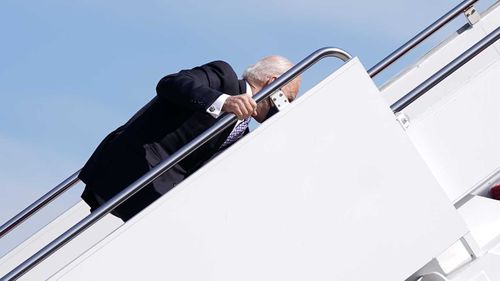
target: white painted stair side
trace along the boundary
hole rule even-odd
[[[211,162],[56,275],[50,280],[339,280],[348,281],[371,280],[403,280],[458,240],[467,230],[464,223],[407,137],[358,59],[353,59],[303,96]]]

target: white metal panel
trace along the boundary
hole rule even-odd
[[[500,3],[496,3],[481,15],[482,19],[472,27],[465,30],[462,30],[460,34],[454,33],[450,38],[434,48],[417,62],[392,79],[382,86],[381,90],[384,97],[388,104],[392,104],[440,69],[450,62],[476,43],[493,30],[500,26]],[[468,77],[479,73],[488,63],[478,62],[478,58],[474,60],[477,62],[471,62],[461,68],[465,70],[459,75],[455,75],[449,78],[456,80],[452,83],[447,83],[451,90],[467,83]],[[500,42],[495,43],[496,49],[485,51],[485,53],[492,53],[493,58],[498,57],[498,50],[500,50]],[[485,58],[489,55],[482,54],[481,58]],[[416,109],[420,108],[427,109],[427,105]],[[414,106],[409,110],[415,110]]]
[[[498,111],[500,82],[499,78],[500,42],[491,46],[402,111],[409,119],[408,134],[445,191],[451,201],[456,201],[471,190],[474,185],[500,166],[500,151],[498,147],[500,132],[496,128],[500,126],[500,118]],[[382,94],[390,105],[466,50],[500,25],[500,9],[498,3],[482,15],[482,19],[471,28],[460,34],[454,35],[450,39],[434,49],[414,66],[383,87]]]
[[[456,94],[461,88],[466,87],[469,82],[486,70],[493,64],[500,59],[500,56],[496,50],[492,47],[490,47],[463,66],[458,70],[417,100],[410,106],[405,109],[404,113],[408,115],[413,120],[422,118],[426,118],[427,115],[432,115],[450,102],[456,98]]]
[[[484,29],[488,33],[493,31],[500,26],[500,1],[497,1],[497,3],[488,9],[487,13],[481,21],[481,25]],[[494,47],[499,54],[500,54],[500,42],[495,42]]]
[[[474,239],[482,250],[489,250],[494,245],[498,245],[500,242],[500,201],[480,196],[475,196],[458,209],[468,227],[469,228]]]
[[[358,60],[354,59],[303,96],[167,194],[53,278],[59,280],[342,280],[403,280],[466,233],[465,225],[406,136]]]
[[[469,265],[448,276],[450,281],[495,281],[500,280],[500,255],[492,253],[487,253],[486,255],[473,262]]]
[[[481,39],[488,34],[481,26],[481,22],[478,22],[475,26],[459,34],[455,33],[449,39],[433,49],[416,63],[394,78],[381,87],[382,95],[389,105],[394,103],[403,96],[412,90],[421,83],[430,77]],[[457,80],[458,85],[466,83],[466,81]],[[465,72],[468,73],[475,73],[473,72]]]
[[[496,3],[485,12],[485,14],[481,20],[482,27],[488,32],[492,31],[498,27],[500,23],[500,1],[496,1],[498,2]],[[497,47],[500,46],[497,42]]]
[[[454,201],[469,192],[471,188],[500,166],[500,115],[499,111],[500,97],[500,60],[497,63],[489,67],[458,90],[453,93],[448,99],[442,101],[431,111],[416,117],[410,115],[410,125],[407,131],[411,138],[451,200]],[[437,87],[427,94],[432,95],[441,88]]]
[[[35,234],[0,259],[0,276],[3,276],[27,259],[79,221],[89,214],[89,205],[81,201],[44,227]],[[63,247],[53,255],[44,261],[35,269],[23,276],[20,280],[45,280],[52,275],[57,272],[60,268],[69,263],[121,225],[124,223],[121,220],[111,215],[107,215],[76,239]]]

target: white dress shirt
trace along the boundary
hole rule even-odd
[[[222,94],[222,95],[218,97],[214,103],[205,111],[210,114],[212,117],[217,118],[223,113],[222,108],[225,102],[229,96],[228,94]],[[253,95],[251,88],[248,82],[246,81],[245,80],[246,86],[246,94],[252,97]],[[238,124],[242,120],[238,120]]]

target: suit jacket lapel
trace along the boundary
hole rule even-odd
[[[246,81],[242,79],[243,80],[238,80],[239,86],[239,93],[241,94],[246,93],[247,89],[246,91],[247,84],[246,86]]]

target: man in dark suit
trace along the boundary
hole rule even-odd
[[[264,100],[257,105],[251,97],[266,85],[270,83],[292,66],[287,59],[277,56],[271,56],[263,59],[248,68],[240,81],[230,65],[222,61],[216,61],[188,70],[169,75],[161,79],[156,88],[157,96],[136,113],[128,122],[108,135],[101,143],[80,172],[79,177],[86,185],[82,197],[91,207],[92,211],[104,203],[159,163],[217,122],[217,118],[224,112],[234,113],[240,119],[235,126],[227,129],[216,136],[115,209],[112,213],[125,221],[129,219],[195,171],[216,154],[231,145],[236,140],[248,132],[248,122],[251,116],[259,122],[265,121],[272,110],[270,100]],[[297,79],[282,89],[290,101],[296,97],[301,79]]]

